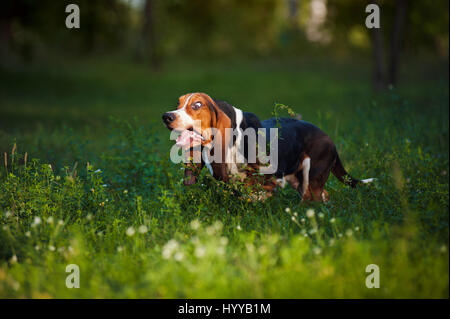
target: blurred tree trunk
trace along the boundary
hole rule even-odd
[[[392,35],[391,40],[391,44],[389,58],[388,82],[390,85],[394,85],[397,83],[397,79],[399,60],[402,44],[404,29],[407,13],[407,0],[396,0],[396,9]]]
[[[11,53],[12,31],[12,20],[14,16],[14,3],[13,3],[7,1],[0,4],[0,63],[8,63],[6,62],[10,57]]]
[[[289,19],[290,25],[292,29],[297,30],[299,26],[298,21],[299,0],[287,0],[288,2],[288,7]]]
[[[155,28],[155,19],[154,8],[155,0],[146,0],[144,8],[143,31],[143,45],[144,49],[143,56],[145,61],[149,62],[152,68],[158,68],[160,64],[160,60],[157,52],[157,48]]]
[[[370,30],[371,36],[373,55],[373,78],[374,86],[377,91],[384,89],[386,87],[384,69],[385,68],[384,64],[384,45],[383,36],[381,28],[374,28]]]
[[[6,57],[9,53],[10,51],[11,35],[11,25],[10,20],[7,19],[2,17],[1,19],[0,17],[0,55],[2,58]]]

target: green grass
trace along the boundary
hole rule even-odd
[[[138,66],[111,59],[55,64],[21,70],[1,70],[0,75],[0,241],[0,297],[69,298],[135,297],[166,298],[449,298],[448,209],[449,204],[448,165],[448,63],[405,61],[400,87],[378,96],[371,91],[369,64],[359,61],[306,60],[286,61],[172,62],[160,73],[151,73]],[[276,102],[287,105],[329,134],[336,143],[345,167],[353,176],[361,178],[376,177],[376,183],[355,189],[348,189],[331,176],[326,187],[330,195],[329,203],[302,203],[294,190],[286,188],[264,202],[248,202],[236,196],[232,189],[240,186],[222,184],[203,171],[198,184],[188,187],[182,185],[182,170],[169,160],[169,133],[159,120],[163,112],[175,108],[178,96],[191,91],[203,91],[243,109],[257,113],[261,119],[269,117]],[[67,264],[78,264],[81,272],[80,289],[68,289],[65,285]],[[365,267],[376,263],[380,268],[380,289],[367,289]],[[307,217],[307,210],[314,210],[314,216]],[[3,152],[7,154],[7,166],[4,162]]]

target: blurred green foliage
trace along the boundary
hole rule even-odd
[[[281,54],[302,55],[310,51],[321,51],[331,48],[336,52],[351,55],[353,50],[367,51],[370,47],[368,28],[364,27],[366,2],[357,0],[324,1],[320,0],[297,1],[289,0],[250,0],[246,1],[232,0],[205,1],[201,0],[148,0],[152,3],[151,28],[155,36],[151,47],[162,58],[170,56],[199,56],[260,55]],[[81,29],[65,29],[65,6],[74,1],[57,1],[9,0],[2,3],[0,18],[0,47],[8,45],[14,54],[27,61],[44,58],[51,59],[55,51],[67,55],[77,55],[96,52],[120,52],[135,56],[141,54],[142,47],[147,40],[143,35],[145,1],[107,0],[77,0],[81,13]],[[424,51],[436,52],[442,56],[448,56],[448,0],[433,1],[417,0],[408,5],[407,22],[403,42],[408,53],[416,53]],[[388,42],[394,19],[395,1],[380,1],[382,28]],[[313,13],[318,6],[325,12],[325,21],[320,21]],[[328,40],[312,39],[308,36],[312,32],[324,33]],[[289,5],[296,2],[295,9]],[[8,62],[3,56],[4,65]]]

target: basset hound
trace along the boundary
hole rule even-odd
[[[196,183],[196,178],[203,167],[207,166],[211,173],[216,179],[229,182],[236,178],[249,184],[254,183],[252,178],[261,166],[258,159],[249,161],[253,142],[245,133],[249,130],[262,130],[267,132],[271,129],[277,129],[276,136],[265,133],[265,140],[269,145],[276,137],[277,155],[277,166],[275,171],[262,179],[262,186],[270,197],[277,185],[283,187],[288,183],[295,189],[299,191],[302,200],[324,201],[328,200],[328,194],[324,187],[331,171],[341,182],[355,188],[358,184],[370,182],[374,179],[357,180],[349,175],[342,165],[335,146],[330,137],[314,125],[307,122],[290,118],[273,118],[260,122],[256,115],[241,110],[224,101],[215,100],[205,93],[188,93],[179,98],[177,109],[163,114],[162,118],[164,123],[169,130],[179,133],[176,142],[177,146],[185,150],[191,158],[197,155],[200,160],[196,163],[191,162],[186,166],[184,184],[189,185]],[[211,161],[211,155],[220,155],[221,161]],[[242,165],[235,160],[239,156],[243,158]],[[235,132],[230,136],[229,131]]]

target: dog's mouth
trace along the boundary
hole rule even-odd
[[[180,135],[177,137],[176,141],[176,145],[183,148],[188,148],[196,146],[201,144],[205,139],[199,132],[195,130],[192,127],[185,130],[181,131]]]

